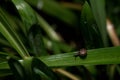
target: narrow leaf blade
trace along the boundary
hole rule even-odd
[[[104,45],[105,46],[109,45],[108,44],[107,41],[108,43],[107,37],[106,24],[106,19],[105,6],[105,0],[89,0],[90,2],[90,3],[93,13],[94,16],[99,29],[101,34]]]
[[[34,11],[24,0],[12,0],[12,1],[16,7],[23,22],[25,26],[27,31],[29,30],[31,26],[37,23],[37,19]]]

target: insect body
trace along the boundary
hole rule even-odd
[[[75,58],[79,56],[79,57],[83,59],[86,58],[87,54],[87,50],[84,48],[80,49],[74,56]]]

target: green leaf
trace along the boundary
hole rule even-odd
[[[56,46],[59,46],[60,50],[65,52],[69,52],[73,50],[73,46],[69,46],[68,44],[58,41],[53,41],[54,42],[58,45]],[[46,39],[48,38],[43,37],[43,40],[45,45],[48,49],[52,49],[53,46],[52,41],[53,40]]]
[[[6,63],[8,62],[3,62],[5,61],[1,62],[0,63],[0,77],[4,77],[5,76],[13,74],[12,73],[8,64]]]
[[[60,80],[56,77],[58,77],[52,70],[43,63],[40,59],[36,58],[34,58],[33,61],[32,66],[33,64],[33,71],[34,69],[37,74],[38,74],[42,72],[43,73],[44,73],[43,76],[45,74],[46,75],[45,78],[47,76],[48,79],[46,80]],[[40,70],[41,72],[39,72]]]
[[[106,19],[105,6],[105,0],[89,0],[90,2],[90,3],[93,13],[94,16],[99,29],[101,34],[104,45],[105,46],[109,45],[108,44],[107,36],[106,25]]]
[[[23,66],[26,73],[26,80],[35,80],[36,77],[33,72],[32,67],[32,62],[33,58],[31,57],[25,59],[21,62]]]
[[[0,77],[6,77],[4,76],[12,75],[12,73],[10,69],[0,69]]]
[[[0,52],[0,62],[7,61],[8,58],[11,57],[16,59],[20,59],[18,57],[12,54],[11,55],[9,51],[9,53],[5,52]]]
[[[36,58],[31,58],[33,57],[24,59],[24,61],[22,63],[25,69],[27,76],[26,75],[27,79],[28,80],[40,80],[40,78],[44,78],[44,80],[57,80],[56,76],[57,75],[53,73],[52,70],[51,70],[42,62],[38,59]]]
[[[37,19],[35,13],[31,7],[23,0],[12,0],[12,1],[16,7],[23,22],[25,26],[27,31],[29,30],[31,26],[37,23]]]
[[[0,45],[2,46],[6,46],[10,47],[11,46],[7,40],[3,38],[3,37],[0,33]]]
[[[99,30],[97,25],[96,24],[92,11],[88,3],[86,2],[85,2],[81,11],[81,23],[80,21],[81,25],[80,27],[82,34],[83,34],[85,39],[84,38],[86,45],[86,46],[88,49],[93,48],[103,47],[103,44],[100,32],[100,30]]]
[[[40,56],[44,55],[48,55],[47,54],[44,43],[43,44],[43,40],[41,30],[39,26],[40,25],[35,25],[33,26],[32,26],[30,30],[28,36],[29,34],[29,42],[30,40],[29,44],[31,45],[31,49],[33,49],[33,54],[38,57],[38,56],[42,55]]]
[[[51,41],[52,43],[51,51],[52,49],[54,54],[58,54],[61,53],[60,48],[58,44],[59,43],[55,41]]]
[[[6,69],[9,69],[9,64],[8,66],[7,62],[0,62],[0,70],[4,69],[2,70]]]
[[[0,6],[0,31],[2,34],[8,41],[11,45],[19,54],[22,58],[24,58],[28,56],[29,56],[29,55],[21,40],[18,36],[16,32],[12,26],[15,26],[11,24],[9,20],[10,19],[8,13],[7,15],[7,11],[6,13]]]
[[[88,54],[86,59],[82,59],[78,57],[75,59],[74,54],[78,53],[77,52],[73,52],[61,54],[54,55],[48,56],[43,56],[38,58],[43,61],[47,66],[52,67],[68,66],[72,66],[85,65],[96,65],[111,64],[120,64],[120,53],[119,55],[120,51],[120,47],[109,47],[107,48],[103,48],[97,49],[87,50],[87,52]],[[6,62],[4,62],[4,66],[5,65],[7,66],[4,68],[2,64],[0,64],[1,67],[0,68],[3,69],[9,68],[8,67]]]
[[[62,20],[62,21],[74,26],[76,24],[76,20],[77,18],[73,12],[65,8],[59,4],[55,1],[50,0],[52,1],[46,0],[33,0],[35,1],[31,0],[24,0],[26,1],[31,5],[37,8],[38,8],[38,9],[43,11],[49,15],[50,15],[59,19]]]
[[[67,52],[68,52],[72,51],[74,47],[62,42],[57,42],[57,43],[62,51]]]
[[[41,16],[36,13],[40,27],[44,30],[49,37],[51,39],[57,41],[61,41],[61,36],[60,38],[58,34],[57,36],[57,34],[51,27]]]
[[[16,60],[11,58],[11,59],[8,60],[8,65],[9,63],[10,68],[17,79],[18,80],[26,80],[26,76],[24,68],[21,64],[21,63]]]
[[[41,60],[49,66],[51,67],[66,66],[70,66],[85,65],[94,65],[109,64],[119,64],[120,62],[120,53],[119,55],[120,51],[120,47],[111,47],[107,48],[103,48],[90,50],[87,51],[88,54],[86,59],[82,59],[78,57],[75,59],[74,55],[78,52],[64,53],[66,54],[59,54],[50,56],[40,57]]]

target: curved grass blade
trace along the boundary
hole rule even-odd
[[[5,62],[0,62],[0,69],[3,70],[1,69],[5,70],[3,69],[9,69],[10,68],[8,64],[6,63],[8,62],[3,61]]]
[[[9,63],[10,68],[15,76],[17,80],[26,80],[26,76],[25,71],[23,67],[20,62],[16,60],[11,58],[11,59],[8,60],[8,65]]]
[[[103,47],[103,44],[100,32],[100,30],[99,30],[97,25],[96,24],[94,17],[92,13],[92,11],[88,3],[86,2],[85,2],[82,9],[81,14],[81,26],[80,26],[82,34],[83,34],[85,39],[84,38],[87,47],[88,49],[93,48]]]
[[[31,58],[33,57],[24,59],[23,63],[22,63],[24,67],[27,74],[27,76],[25,76],[29,79],[27,80],[41,80],[39,79],[44,78],[44,80],[58,80],[53,72],[42,62],[38,59],[36,58]]]
[[[105,0],[89,0],[90,2],[90,3],[93,13],[94,16],[99,29],[101,34],[104,45],[105,46],[109,45],[108,44],[107,34],[106,27],[106,19],[105,6]]]
[[[33,25],[29,31],[28,36],[29,34],[29,39],[30,43],[28,44],[30,44],[32,49],[33,49],[33,54],[38,57],[38,56],[42,55],[40,56],[44,55],[48,55],[47,54],[44,43],[43,44],[43,40],[41,30],[39,26],[40,25]]]
[[[10,69],[0,69],[0,77],[5,77],[9,75],[12,75],[12,73]]]
[[[120,47],[112,47],[108,48],[104,48],[89,50],[87,52],[88,54],[86,59],[82,59],[78,57],[75,59],[74,54],[78,52],[64,53],[66,54],[59,54],[50,56],[40,57],[41,60],[49,66],[51,67],[64,66],[70,66],[85,65],[95,65],[110,64],[119,64],[120,62],[120,53],[119,55],[120,51]]]
[[[0,62],[7,61],[9,57],[15,58],[16,59],[20,59],[16,56],[15,56],[12,54],[4,52],[0,52]]]
[[[23,22],[25,26],[27,31],[29,30],[31,26],[37,23],[37,20],[36,15],[32,8],[23,0],[12,0],[12,1],[16,7],[19,13],[19,15],[20,15]]]
[[[21,62],[23,66],[26,73],[26,80],[35,80],[36,78],[36,77],[33,72],[31,67],[32,61],[33,58],[31,57],[29,57],[25,59]]]
[[[2,46],[6,46],[11,47],[11,46],[7,40],[3,38],[3,37],[0,33],[0,45]]]
[[[51,39],[57,41],[61,41],[61,37],[58,35],[57,34],[51,27],[41,16],[36,13],[40,27],[42,27],[47,34],[50,38]]]
[[[49,68],[41,61],[39,59],[35,58],[34,58],[32,63],[33,67],[34,65],[33,70],[35,70],[36,73],[42,73],[41,72],[44,73],[47,77],[48,75],[48,79],[51,80],[59,80],[57,75]],[[38,71],[42,71],[40,72]],[[36,71],[37,71],[38,72],[36,72]]]
[[[72,51],[74,47],[73,46],[69,46],[68,44],[58,41],[54,41],[57,45],[57,47],[58,45],[61,51],[68,52]],[[48,49],[51,49],[53,45],[52,43],[52,39],[51,42],[48,38],[44,37],[43,36],[43,40],[45,45]]]
[[[12,75],[12,73],[8,64],[6,63],[8,62],[3,61],[1,62],[0,63],[0,77],[3,77],[8,75]]]
[[[119,55],[120,51],[120,47],[110,47],[108,48],[102,48],[98,49],[88,50],[87,51],[88,54],[86,59],[82,59],[78,57],[75,59],[74,54],[77,52],[73,52],[62,54],[53,55],[49,56],[43,56],[38,58],[48,66],[51,67],[70,66],[86,65],[97,65],[112,64],[120,64],[120,53]],[[7,62],[3,62],[5,63],[0,64],[0,69],[7,69],[9,68],[7,64]],[[7,67],[2,66],[4,65]]]
[[[0,8],[0,31],[2,34],[8,41],[11,45],[12,47],[13,45],[13,47],[19,54],[22,58],[24,58],[28,56],[29,56],[29,54],[24,46],[22,42],[18,36],[16,32],[12,26],[14,25],[10,24],[8,19],[6,18],[9,18],[9,15],[7,14],[8,13],[1,9],[3,8]]]
[[[35,1],[31,0],[24,0],[27,2],[31,5],[39,9],[40,10],[42,10],[49,15],[50,15],[59,19],[63,21],[63,22],[67,22],[66,23],[74,26],[74,24],[75,26],[77,21],[76,20],[77,18],[73,12],[65,8],[59,4],[55,1],[50,0],[52,1],[46,0],[33,0]]]

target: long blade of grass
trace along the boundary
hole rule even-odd
[[[24,61],[22,63],[24,67],[25,71],[27,75],[26,74],[27,80],[38,80],[42,78],[42,79],[47,80],[59,80],[55,77],[57,77],[55,73],[54,75],[54,72],[50,69],[42,62],[40,62],[42,61],[36,58],[28,58],[24,59]]]
[[[29,54],[24,46],[22,42],[18,36],[15,32],[15,30],[11,27],[14,26],[10,24],[8,19],[6,18],[10,18],[9,17],[6,12],[1,9],[3,8],[0,8],[0,31],[2,34],[9,42],[13,47],[19,54],[22,58],[24,58],[28,56],[29,56]]]
[[[104,45],[105,46],[109,45],[108,44],[107,41],[108,43],[107,39],[107,35],[106,26],[106,19],[105,6],[105,0],[89,0],[90,2],[90,3],[93,13],[94,16],[99,29],[101,34]]]
[[[11,46],[8,42],[8,41],[0,37],[0,45],[9,46],[10,47]]]
[[[8,64],[6,63],[8,62],[0,62],[0,77],[4,77],[5,76],[13,74],[12,73]]]
[[[51,67],[64,66],[70,66],[85,65],[95,65],[110,64],[119,64],[120,62],[120,53],[119,55],[120,51],[120,47],[112,47],[108,48],[104,48],[89,50],[87,52],[88,54],[86,59],[82,59],[78,57],[75,59],[74,54],[78,52],[64,53],[66,54],[60,54],[49,56],[41,57],[40,59],[49,66]]]
[[[0,62],[0,70],[4,69],[2,70],[6,69],[9,69],[10,68],[8,64],[6,63],[8,62]]]
[[[12,0],[12,1],[16,7],[23,22],[25,26],[27,31],[29,30],[31,26],[37,23],[37,19],[34,11],[24,0]]]
[[[82,34],[83,34],[85,39],[84,38],[86,45],[86,46],[89,50],[89,48],[94,48],[103,47],[103,44],[100,32],[100,30],[99,30],[97,25],[96,24],[92,11],[88,3],[86,2],[88,1],[86,1],[83,6],[81,12],[81,22],[80,20],[81,26],[80,25],[81,30]]]
[[[15,76],[17,80],[26,80],[26,76],[25,71],[23,67],[19,61],[11,58],[11,59],[8,60],[8,63],[12,72]]]
[[[57,36],[57,34],[51,27],[41,16],[36,13],[40,27],[42,27],[47,34],[50,38],[51,39],[57,41],[61,41],[61,36],[60,38],[58,34]]]
[[[40,74],[41,72],[44,73],[46,75],[45,78],[47,75],[48,79],[46,80],[59,80],[57,74],[56,74],[47,66],[45,65],[47,64],[45,64],[40,60],[38,58],[34,58],[33,61],[32,66],[34,67],[34,71],[39,74],[39,71],[41,71]]]
[[[62,54],[53,55],[49,56],[43,56],[38,58],[44,62],[44,63],[50,67],[70,66],[86,65],[95,65],[110,64],[120,64],[120,53],[119,55],[120,51],[120,47],[110,47],[108,48],[102,48],[98,49],[88,50],[87,51],[88,54],[86,59],[82,59],[78,57],[75,59],[74,54],[77,52],[73,52]],[[0,67],[2,69],[4,69],[8,68],[7,64],[5,61],[3,65],[2,64],[0,64],[0,66],[1,66],[3,67]],[[5,68],[2,66],[4,65],[6,66]]]
[[[12,75],[12,73],[10,69],[0,69],[0,77],[6,77],[4,76]]]
[[[30,44],[32,49],[33,49],[33,55],[37,56],[37,57],[41,55],[42,56],[43,55],[47,55],[46,49],[44,44],[43,41],[43,40],[40,27],[38,26],[40,25],[35,25],[33,26],[32,26],[29,32],[29,39],[30,43],[28,44]]]
[[[0,62],[8,61],[6,60],[10,57],[17,59],[21,59],[16,56],[12,54],[5,52],[0,52]]]
[[[33,0],[35,1],[31,0],[24,0],[34,7],[38,8],[38,9],[43,11],[49,15],[50,15],[59,19],[63,21],[63,22],[67,22],[66,23],[74,26],[76,23],[76,19],[77,19],[74,13],[71,11],[65,8],[59,4],[55,1],[51,0],[52,1],[46,0]]]

